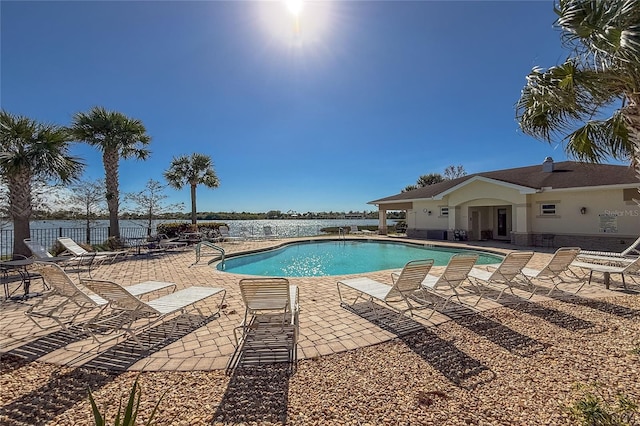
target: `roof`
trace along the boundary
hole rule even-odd
[[[562,189],[624,185],[640,185],[633,168],[628,166],[603,164],[597,164],[567,161],[555,163],[553,172],[544,172],[541,164],[532,166],[477,173],[431,185],[368,202],[372,204],[433,198],[459,185],[471,180],[475,180],[479,177],[495,180],[507,184],[516,185],[534,190],[539,189]]]

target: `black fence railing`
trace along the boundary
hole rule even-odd
[[[79,243],[98,244],[103,244],[109,237],[109,227],[91,227],[88,231],[86,227],[69,228],[65,227],[57,227],[53,228],[31,229],[30,232],[31,239],[37,241],[46,247],[50,252],[55,244],[58,237],[68,237]],[[12,229],[0,230],[0,258],[10,257],[13,253],[14,239],[14,233]],[[120,227],[120,234],[123,239],[141,237],[147,236],[147,232],[146,228],[138,227]]]

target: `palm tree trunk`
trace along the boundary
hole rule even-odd
[[[31,188],[31,176],[28,170],[22,170],[14,175],[8,175],[9,205],[9,210],[10,216],[13,220],[14,236],[14,243],[13,254],[27,257],[31,257],[31,252],[25,244],[23,240],[30,237],[30,219],[32,215]]]
[[[196,189],[197,185],[195,184],[191,184],[191,218],[192,224],[196,225],[197,224],[196,205]]]
[[[624,108],[624,116],[627,121],[630,141],[633,141],[634,147],[634,157],[631,161],[635,168],[637,178],[640,182],[640,103],[631,97],[629,97],[629,105]],[[636,200],[637,204],[640,206],[640,193],[639,195]],[[640,185],[638,191],[640,192]]]
[[[118,151],[114,149],[105,150],[103,154],[103,161],[105,169],[106,199],[109,212],[110,229],[109,230],[109,237],[114,237],[118,240],[120,240],[119,220],[118,219],[119,202],[118,173],[118,164],[119,158]]]

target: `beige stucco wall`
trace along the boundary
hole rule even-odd
[[[519,190],[489,182],[479,181],[475,181],[460,188],[448,195],[448,200],[450,205],[458,205],[465,204],[470,205],[517,204],[526,201],[526,194],[520,194]]]
[[[544,192],[530,195],[531,232],[536,233],[574,234],[593,235],[602,235],[617,234],[627,236],[640,236],[640,206],[631,201],[624,202],[622,189],[605,190]],[[540,215],[540,205],[544,203],[556,204],[556,216],[547,217]],[[617,225],[617,232],[611,233],[601,232],[600,226],[610,218],[610,223]],[[581,207],[586,207],[586,214],[580,214]]]
[[[445,216],[440,216],[440,206],[447,206],[446,200],[439,200],[437,201],[418,201],[414,202],[414,209],[408,211],[407,218],[407,224],[409,228],[416,229],[434,229],[445,230],[449,229],[449,219]],[[427,214],[431,210],[431,215]]]
[[[472,230],[471,213],[475,210],[480,212],[480,231],[489,230],[496,230],[496,208],[507,206],[509,214],[508,229],[514,233],[525,234],[548,234],[568,235],[637,237],[640,233],[640,207],[631,201],[623,201],[623,189],[559,191],[547,191],[531,194],[521,194],[518,188],[512,188],[490,182],[475,181],[458,189],[438,200],[429,200],[415,201],[413,209],[408,211],[407,222],[409,228],[420,230],[448,230],[457,229]],[[541,215],[540,205],[544,204],[556,204],[557,214],[551,217]],[[449,206],[449,216],[440,216],[440,209],[444,206]],[[601,228],[605,223],[614,227],[607,230],[616,232],[602,232]],[[581,207],[586,207],[586,215],[580,212]]]

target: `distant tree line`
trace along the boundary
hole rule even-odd
[[[355,214],[352,212],[309,212],[301,214],[293,214],[274,210],[267,212],[197,212],[197,220],[253,220],[276,219],[344,219],[346,216]],[[99,213],[95,212],[88,215],[81,213],[77,210],[62,209],[60,210],[34,210],[33,219],[38,220],[84,220],[88,217],[91,220],[105,220],[109,219],[109,215],[105,212]],[[159,220],[180,220],[191,221],[192,217],[190,212],[172,211],[153,212],[152,219]],[[120,219],[127,220],[149,220],[149,213],[141,211],[130,211],[120,214]],[[404,219],[404,212],[400,211],[387,211],[387,219]],[[378,219],[378,211],[361,212],[362,219]]]

